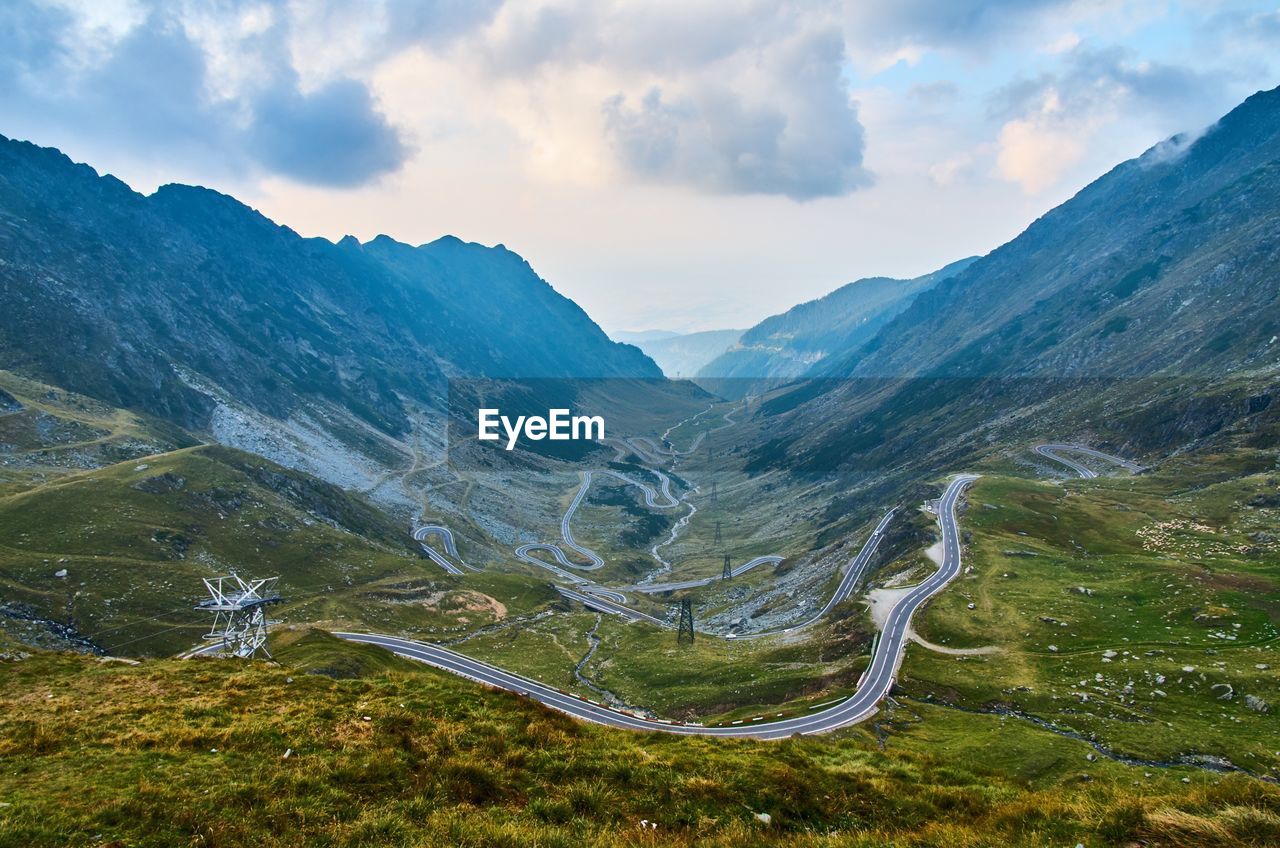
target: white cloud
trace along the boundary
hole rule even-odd
[[[967,152],[963,152],[928,167],[927,174],[933,183],[941,187],[948,187],[954,185],[962,178],[971,174],[975,160],[974,154]]]
[[[1085,139],[1092,129],[1077,122],[1064,122],[1060,100],[1054,90],[1046,92],[1039,111],[1026,117],[1009,121],[1000,129],[996,164],[999,174],[1006,179],[1018,183],[1028,194],[1038,194],[1054,185],[1065,171],[1080,161],[1085,150]]]
[[[843,43],[839,32],[827,29],[800,33],[703,72],[677,79],[673,91],[654,86],[638,99],[619,94],[603,103],[609,140],[626,170],[637,177],[678,183],[716,192],[778,194],[800,200],[843,195],[871,184],[870,175],[863,166],[863,129],[842,77]]]
[[[1063,56],[1060,69],[1031,79],[1021,79],[1007,85],[992,98],[990,114],[1003,120],[998,134],[997,175],[1020,185],[1028,194],[1038,194],[1056,185],[1073,167],[1084,160],[1094,142],[1104,134],[1119,135],[1123,127],[1141,126],[1159,138],[1181,129],[1199,127],[1230,106],[1222,72],[1204,72],[1148,60],[1135,60],[1122,48],[1097,49],[1082,43]]]

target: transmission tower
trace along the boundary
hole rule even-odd
[[[680,603],[680,612],[677,639],[677,644],[693,644],[694,640],[694,630],[691,598],[683,598]]]
[[[719,545],[722,541],[721,524],[720,520],[715,523],[714,538],[714,543]]]
[[[722,575],[722,579],[727,580],[732,577],[731,558],[728,553],[724,554]]]
[[[229,575],[202,580],[211,597],[196,604],[195,609],[214,613],[214,620],[210,631],[205,638],[220,645],[217,655],[244,658],[253,657],[260,649],[270,658],[266,646],[268,625],[279,623],[268,620],[265,613],[266,607],[279,603],[283,600],[276,590],[277,577],[247,581],[233,573]]]
[[[717,485],[715,481],[712,481],[711,488],[711,501],[713,504],[717,502]]]

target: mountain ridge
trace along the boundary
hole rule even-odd
[[[862,278],[843,285],[820,297],[796,305],[784,312],[769,317],[743,332],[737,343],[699,370],[697,378],[732,396],[741,396],[766,384],[798,378],[818,367],[829,356],[857,346],[873,338],[880,328],[908,306],[916,296],[960,272],[976,260],[971,257],[950,263],[937,271],[910,279],[883,277]]]
[[[578,305],[560,295],[521,257],[500,245],[489,249],[448,236],[413,248],[382,235],[354,249],[352,242],[303,237],[227,194],[203,187],[168,184],[145,196],[52,148],[0,137],[0,247],[7,259],[0,269],[0,304],[11,317],[0,326],[0,355],[5,365],[119,406],[141,409],[197,430],[208,430],[214,403],[177,372],[184,368],[203,376],[260,413],[284,418],[307,399],[337,402],[370,425],[393,436],[407,431],[406,397],[426,404],[442,394],[449,377],[661,377],[660,370],[637,349],[612,342]]]
[[[812,374],[823,379],[765,405],[767,449],[755,449],[753,469],[783,465],[815,473],[869,468],[937,468],[956,465],[991,441],[1073,436],[1129,452],[1175,451],[1233,429],[1262,427],[1275,414],[1276,376],[1280,369],[1280,301],[1273,271],[1280,250],[1280,88],[1252,96],[1195,140],[1167,141],[1112,169],[1029,226],[1022,234],[918,297],[869,341],[829,359]]]

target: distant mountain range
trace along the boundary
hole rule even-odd
[[[705,331],[685,334],[669,333],[662,331],[649,331],[642,333],[618,333],[613,335],[617,340],[634,344],[657,363],[668,378],[691,378],[709,363],[734,345],[742,334],[742,330],[729,329]]]
[[[489,248],[448,237],[415,248],[382,236],[362,245],[350,236],[337,243],[302,237],[227,196],[198,187],[166,185],[147,198],[51,149],[0,138],[0,312],[0,363],[27,368],[54,383],[124,406],[139,407],[197,428],[206,424],[213,403],[179,374],[183,368],[224,388],[263,411],[284,414],[304,397],[338,401],[372,425],[395,433],[404,427],[401,396],[431,398],[450,374],[481,377],[660,376],[658,368],[637,350],[611,342],[576,304],[555,292],[522,258],[501,246]]]
[[[639,346],[643,343],[667,339],[682,335],[682,333],[666,330],[648,330],[644,331],[617,331],[610,335],[616,341]]]
[[[976,258],[972,257],[954,262],[935,272],[912,279],[873,277],[851,282],[818,299],[798,305],[781,314],[771,316],[748,330],[718,330],[684,334],[661,330],[613,333],[614,339],[640,347],[671,378],[693,378],[721,396],[735,398],[806,375],[831,354],[846,352],[869,340],[920,293],[966,269]]]
[[[1280,331],[1280,89],[1256,94],[1199,137],[1175,137],[1109,172],[996,251],[912,280],[866,278],[738,332],[618,334],[644,346],[670,375],[697,372],[699,381],[731,396],[802,377],[810,380],[764,399],[749,467],[828,474],[848,469],[954,467],[979,443],[1041,435],[1082,435],[1135,448],[1175,447],[1274,412]],[[516,254],[447,237],[415,248],[382,236],[366,243],[303,238],[228,197],[202,188],[166,185],[148,198],[50,149],[0,138],[0,365],[121,407],[138,409],[346,485],[346,452],[377,457],[380,468],[408,464],[415,417],[440,403],[451,377],[617,377],[662,382],[659,366],[636,347],[611,341],[577,305],[558,294]],[[662,414],[706,399],[687,394]],[[631,409],[652,411],[657,406],[630,396]]]
[[[937,271],[917,278],[904,280],[884,277],[866,278],[844,285],[825,296],[796,306],[784,313],[768,318],[741,334],[736,343],[700,368],[696,375],[702,380],[711,380],[721,394],[737,398],[766,382],[772,383],[803,376],[829,356],[854,349],[868,341],[895,316],[907,308],[917,295],[962,271],[974,262],[976,258],[967,258],[950,264]]]

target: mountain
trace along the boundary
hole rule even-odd
[[[773,440],[755,456],[757,467],[780,462],[820,474],[837,469],[895,468],[904,463],[954,467],[973,451],[1003,439],[1082,436],[1135,453],[1175,450],[1234,430],[1255,442],[1274,438],[1280,362],[1280,290],[1274,269],[1280,253],[1280,88],[1255,94],[1198,137],[1176,136],[1110,171],[1007,244],[921,294],[870,341],[828,357],[815,374],[824,378],[765,404]]]
[[[367,243],[304,238],[227,196],[199,187],[168,185],[145,197],[58,152],[0,137],[0,313],[0,363],[119,406],[142,409],[196,429],[207,429],[215,401],[196,384],[208,381],[260,412],[282,417],[309,401],[332,401],[383,433],[406,432],[406,397],[425,402],[441,392],[448,377],[660,377],[657,367],[635,348],[613,343],[576,304],[552,290],[521,257],[501,246],[489,248],[447,237],[414,248],[381,235]]]
[[[959,273],[976,260],[969,258],[952,263],[933,273],[907,280],[879,277],[862,279],[845,285],[819,299],[800,304],[781,314],[772,316],[743,333],[737,343],[708,363],[698,373],[698,378],[715,380],[717,388],[729,392],[729,396],[741,396],[760,380],[784,380],[800,377],[830,355],[855,348],[869,340],[894,317],[908,307],[918,294]],[[721,380],[743,381],[735,385]]]
[[[706,331],[680,335],[676,334],[633,342],[661,368],[669,378],[688,377],[693,375],[736,343],[743,331],[730,329]]]
[[[148,413],[230,445],[247,449],[347,487],[371,486],[385,470],[414,462],[415,420],[444,408],[450,386],[471,378],[619,378],[643,381],[640,392],[662,391],[661,370],[638,349],[611,341],[577,304],[557,293],[524,259],[501,245],[490,248],[448,237],[414,247],[381,235],[368,242],[304,238],[228,196],[200,187],[167,184],[148,197],[54,150],[0,137],[0,367],[120,407]],[[422,438],[442,440],[442,426]]]
[[[620,331],[610,334],[615,341],[640,346],[646,342],[656,341],[675,337],[682,334],[674,331],[662,330],[649,330],[645,331]]]

